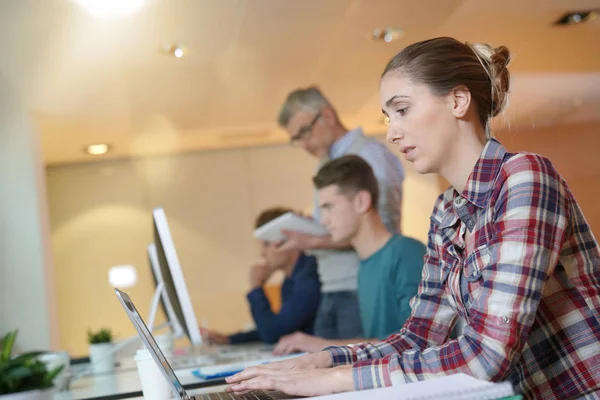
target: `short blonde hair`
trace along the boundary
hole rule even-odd
[[[282,107],[278,116],[278,124],[283,128],[287,127],[291,118],[299,111],[306,111],[316,113],[325,108],[332,108],[331,104],[317,86],[309,86],[311,87],[297,89],[289,93]]]

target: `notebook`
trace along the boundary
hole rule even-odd
[[[385,388],[362,391],[350,392],[316,397],[312,399],[335,400],[365,400],[369,399],[386,400],[473,400],[521,399],[521,396],[515,396],[511,382],[495,383],[480,380],[464,374],[457,374],[413,383],[403,384]]]
[[[257,239],[270,242],[276,242],[285,240],[286,238],[281,232],[282,229],[300,232],[316,236],[324,236],[328,234],[327,230],[324,226],[313,220],[305,217],[300,216],[292,212],[289,212],[261,226],[254,231],[254,235]]]

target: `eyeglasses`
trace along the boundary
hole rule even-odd
[[[310,123],[300,128],[297,133],[290,138],[290,142],[293,144],[298,143],[308,138],[309,138],[312,133],[314,126],[320,117],[320,112],[318,112]]]

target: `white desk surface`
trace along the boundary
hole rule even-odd
[[[69,391],[57,392],[54,396],[54,400],[75,400],[101,398],[128,398],[136,392],[141,392],[141,386],[138,375],[137,369],[129,370],[106,374],[85,376],[72,383]],[[191,373],[196,367],[174,371],[183,385],[198,384],[214,385],[223,383],[222,379],[209,380],[209,381],[198,378]]]
[[[58,392],[54,395],[54,400],[74,400],[95,399],[112,400],[128,398],[132,398],[141,394],[141,387],[136,366],[132,360],[126,360],[121,367],[110,373],[91,375],[85,375],[72,381],[68,391]],[[262,359],[271,355],[270,349],[264,345],[251,345],[234,347],[229,346],[218,349],[219,356],[215,360],[216,364],[234,363],[245,360]],[[221,385],[225,383],[223,379],[204,380],[193,375],[192,371],[206,364],[199,364],[192,367],[175,369],[175,374],[184,386],[192,385],[196,387]]]

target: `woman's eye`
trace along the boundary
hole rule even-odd
[[[408,107],[400,109],[397,110],[398,115],[399,114],[403,116],[405,115],[408,109]]]

